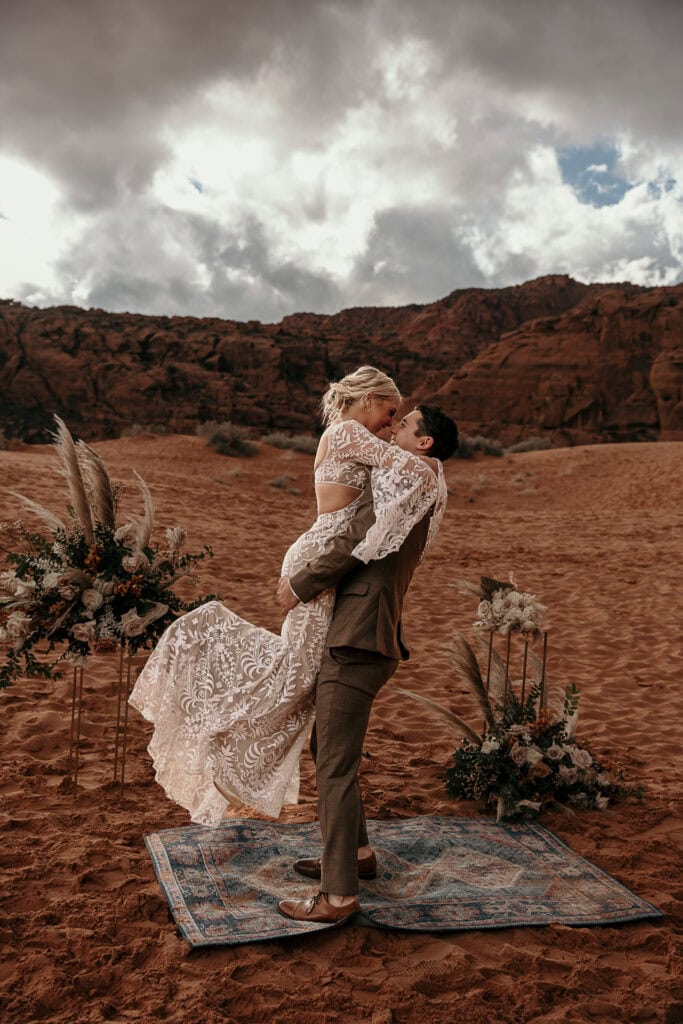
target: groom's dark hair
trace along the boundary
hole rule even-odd
[[[417,427],[416,436],[432,436],[433,443],[427,454],[442,461],[446,460],[454,455],[458,447],[458,431],[456,423],[437,407],[422,404],[418,404],[416,408],[420,415],[422,425]]]

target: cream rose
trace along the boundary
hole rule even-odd
[[[90,643],[95,640],[96,630],[96,624],[91,620],[76,623],[72,628],[71,632],[74,639],[81,642]]]
[[[554,761],[559,761],[563,759],[565,753],[563,749],[558,744],[553,743],[546,751],[546,756]]]
[[[30,598],[35,590],[35,583],[31,580],[24,580],[17,577],[15,571],[7,571],[0,574],[0,603],[9,604],[24,602]]]
[[[102,605],[104,601],[102,593],[95,589],[86,589],[81,596],[82,603],[87,610],[92,611],[98,610]]]
[[[496,752],[500,747],[500,742],[495,739],[486,739],[482,744],[481,749],[481,753],[486,754]]]
[[[593,759],[591,755],[587,750],[576,747],[570,752],[571,760],[576,767],[580,769],[587,769],[591,767],[593,763]]]
[[[22,641],[29,635],[31,628],[31,617],[20,611],[15,611],[9,617],[6,624],[6,637],[8,641],[16,643]]]
[[[526,759],[527,763],[534,765],[543,760],[544,755],[541,749],[531,746],[526,751]]]
[[[135,553],[123,557],[121,561],[122,567],[131,574],[135,573],[139,570],[148,566],[149,562],[146,556],[141,552],[133,552]]]
[[[132,548],[137,547],[139,536],[137,526],[133,523],[128,523],[115,530],[114,539],[125,547]]]
[[[56,572],[48,572],[43,578],[42,586],[46,590],[50,590],[57,589],[62,579],[61,574]]]
[[[521,767],[526,763],[526,757],[527,753],[526,748],[518,743],[514,743],[510,750],[510,756],[515,764]]]
[[[125,636],[132,637],[140,635],[146,629],[144,620],[140,617],[135,609],[131,609],[121,617],[121,627]]]

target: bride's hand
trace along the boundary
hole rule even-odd
[[[277,589],[276,595],[277,601],[283,611],[287,613],[293,609],[299,602],[290,585],[287,577],[281,577]]]

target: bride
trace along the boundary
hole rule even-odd
[[[195,822],[216,827],[229,804],[245,804],[268,816],[277,817],[283,804],[297,802],[299,786],[299,760],[314,714],[313,693],[336,595],[333,588],[288,612],[279,635],[249,623],[216,600],[178,618],[163,635],[139,677],[129,701],[156,728],[148,748],[158,781],[169,797],[187,809]],[[316,455],[314,470],[318,515],[312,526],[293,543],[283,558],[282,577],[290,577],[323,552],[330,538],[343,532],[358,509],[364,489],[371,484],[375,521],[352,555],[366,563],[397,550],[415,525],[434,505],[427,544],[433,538],[445,509],[446,489],[440,461],[409,453],[376,437],[394,418],[402,397],[392,379],[374,367],[364,366],[330,386],[321,400],[325,427]]]

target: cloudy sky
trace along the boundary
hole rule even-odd
[[[0,296],[39,306],[63,303],[145,313],[206,315],[273,322],[294,311],[332,312],[348,306],[429,302],[461,287],[510,285],[548,273],[568,273],[583,281],[627,280],[651,286],[683,281],[683,3],[678,0],[180,0],[3,0],[0,45]]]

